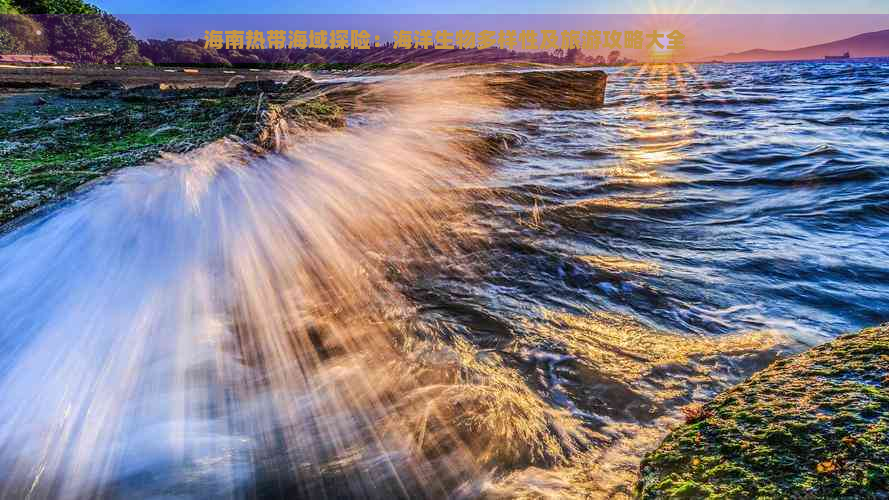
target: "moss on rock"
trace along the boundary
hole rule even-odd
[[[781,360],[705,405],[683,426],[671,433],[660,446],[642,461],[638,491],[641,498],[889,498],[889,326],[884,325],[839,338],[797,356]]]
[[[233,137],[268,148],[274,147],[274,128],[285,120],[301,128],[316,125],[338,126],[344,123],[342,109],[319,94],[304,98],[284,89],[272,94],[234,91],[230,89],[176,89],[159,86],[126,91],[102,88],[102,96],[92,89],[35,94],[13,94],[0,99],[0,185],[0,225],[60,197],[88,181],[99,178],[117,169],[150,161],[164,152],[182,153],[227,136]]]

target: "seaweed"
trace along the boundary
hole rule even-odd
[[[698,419],[675,430],[642,461],[637,493],[640,498],[783,498],[787,497],[848,498],[887,498],[889,485],[889,327],[881,326],[842,337],[797,356],[777,361],[745,382],[725,392],[696,412]]]
[[[273,129],[282,118],[301,127],[344,125],[343,113],[339,106],[322,95],[315,95],[289,102],[298,96],[286,90],[275,93],[253,95],[228,89],[198,89],[168,90],[155,86],[97,96],[89,90],[11,95],[0,107],[0,189],[0,225],[61,197],[90,181],[101,178],[116,170],[149,162],[164,153],[184,153],[225,137],[230,137],[266,148],[273,148]]]

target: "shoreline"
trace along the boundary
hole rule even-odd
[[[779,360],[705,404],[686,409],[686,423],[673,430],[656,449],[646,455],[640,467],[637,496],[641,498],[741,497],[780,498],[789,491],[820,498],[887,498],[873,493],[889,489],[889,323],[840,337],[790,357]]]
[[[18,225],[21,217],[64,199],[68,194],[119,169],[147,163],[166,153],[185,153],[227,137],[255,146],[258,153],[277,150],[277,129],[282,126],[292,131],[345,126],[345,116],[361,104],[359,96],[374,83],[316,81],[300,75],[289,75],[288,83],[258,77],[229,86],[218,77],[196,77],[186,85],[168,81],[160,73],[148,83],[143,79],[135,86],[129,79],[93,80],[76,88],[46,88],[38,82],[31,92],[13,92],[0,101],[0,131],[5,137],[0,143],[0,234]],[[595,107],[603,104],[607,76],[602,71],[564,71],[503,72],[459,77],[479,81],[507,107],[538,107],[552,109]],[[0,88],[9,84],[0,73]]]
[[[70,193],[117,170],[150,162],[164,153],[185,153],[226,137],[255,145],[260,149],[274,149],[274,130],[284,118],[301,127],[344,126],[343,111],[321,94],[300,96],[307,86],[296,88],[266,80],[242,82],[232,87],[192,86],[182,87],[164,81],[129,87],[117,80],[97,80],[78,89],[37,89],[9,94],[0,102],[0,131],[5,132],[0,145],[0,163],[4,166],[0,182],[0,232],[18,224],[15,220],[40,208],[62,200]],[[310,80],[296,77],[291,81],[305,83]],[[293,99],[299,101],[285,106],[285,102]]]

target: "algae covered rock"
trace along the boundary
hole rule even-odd
[[[35,108],[33,98],[27,95],[3,98],[6,105],[0,115],[0,231],[12,220],[60,198],[80,186],[121,168],[150,162],[162,153],[184,153],[228,136],[267,149],[278,149],[283,131],[345,125],[342,110],[323,96],[309,96],[290,102],[292,95],[279,92],[267,95],[230,94],[223,88],[178,88],[163,82],[156,82],[122,91],[123,85],[115,84],[90,84],[88,90],[48,92],[41,95],[42,105]]]
[[[689,422],[670,434],[659,447],[642,461],[637,493],[644,498],[889,498],[889,326],[885,325],[840,338],[794,357],[781,360],[695,411],[687,413]]]

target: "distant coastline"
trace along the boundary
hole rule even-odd
[[[840,40],[788,50],[753,49],[741,52],[735,52],[703,59],[712,59],[727,62],[759,62],[782,61],[829,60],[843,60],[882,57],[889,57],[889,29],[879,31],[864,33]],[[849,54],[850,58],[841,57],[845,54]]]

